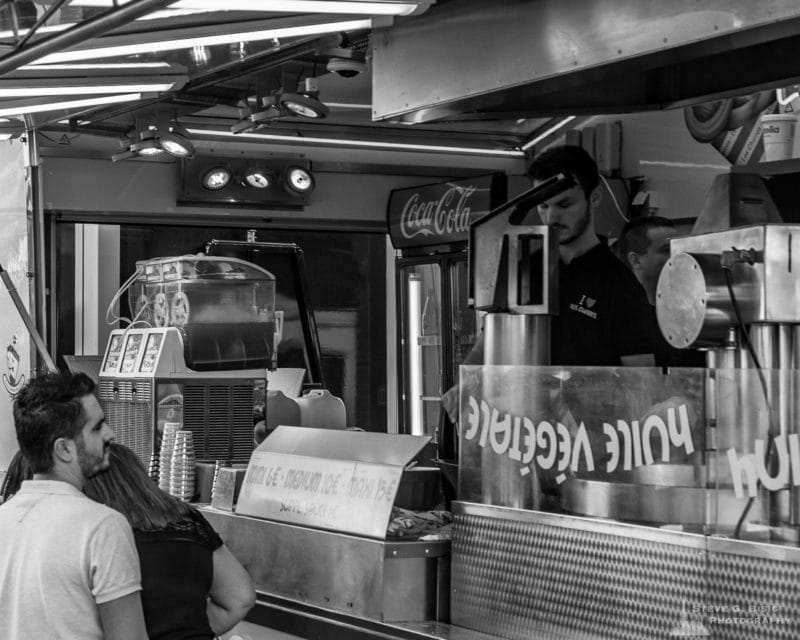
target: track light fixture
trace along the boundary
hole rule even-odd
[[[120,143],[123,151],[112,156],[112,161],[118,161],[136,157],[151,158],[161,156],[165,153],[171,156],[182,158],[190,158],[194,156],[195,150],[187,132],[176,122],[172,122],[164,118],[157,118],[156,122],[139,128],[134,128]]]
[[[318,86],[316,80],[312,78],[306,78],[300,85],[297,92],[289,93],[279,90],[267,97],[254,99],[255,107],[246,106],[240,109],[240,120],[231,126],[231,133],[240,133],[267,125],[278,119],[285,118],[295,118],[324,119],[329,113],[329,109],[318,97]]]
[[[326,117],[329,112],[328,108],[317,98],[310,95],[299,93],[285,93],[280,95],[279,101],[285,112],[294,116],[315,119],[321,119]]]
[[[241,182],[242,186],[258,189],[265,189],[273,186],[275,182],[275,177],[274,173],[259,166],[250,166],[245,171],[242,176]]]
[[[231,169],[226,166],[219,165],[211,167],[203,173],[201,180],[201,186],[208,191],[218,191],[227,187],[231,180],[233,175]]]
[[[157,138],[157,132],[155,128],[149,128],[139,133],[139,141],[130,144],[130,151],[139,156],[148,157],[153,157],[158,156],[164,153],[164,149],[159,144]]]
[[[192,158],[195,154],[195,149],[186,131],[176,123],[170,123],[167,127],[166,131],[159,129],[157,135],[158,142],[161,148],[169,154],[176,157],[185,158]]]
[[[302,195],[308,195],[314,190],[315,184],[314,179],[310,171],[301,166],[296,165],[292,165],[286,168],[285,173],[284,184],[287,190]]]
[[[201,204],[215,203],[225,205],[246,205],[298,209],[307,204],[315,186],[310,163],[300,159],[250,159],[238,157],[205,157],[182,162],[183,195],[180,202],[188,204]]]

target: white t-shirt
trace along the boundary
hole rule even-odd
[[[0,639],[102,640],[103,634],[97,606],[141,590],[140,566],[130,526],[121,514],[88,498],[71,484],[58,481],[33,480],[24,482],[19,492],[0,507]]]

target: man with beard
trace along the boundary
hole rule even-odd
[[[14,405],[14,418],[19,448],[29,463],[34,474],[10,500],[0,506],[0,631],[0,638],[31,638],[99,640],[146,640],[140,595],[140,569],[130,526],[121,514],[86,497],[81,491],[87,479],[108,469],[108,448],[115,435],[106,423],[103,411],[93,393],[95,384],[84,374],[71,375],[49,374],[32,379],[17,395]]]
[[[529,175],[535,187],[558,174],[574,177],[576,185],[538,205],[538,217],[558,235],[559,253],[559,301],[558,316],[551,322],[551,364],[565,366],[655,366],[655,343],[649,306],[644,290],[633,275],[610,250],[605,239],[597,236],[593,226],[593,211],[599,205],[602,195],[598,167],[590,155],[581,147],[568,145],[550,148],[536,157],[529,168]],[[453,422],[458,420],[458,384],[444,394],[442,404]],[[483,334],[462,363],[466,365],[483,364]]]
[[[602,192],[597,164],[581,146],[559,146],[547,150],[534,159],[528,172],[535,186],[559,174],[572,176],[578,184],[538,205],[539,216],[558,236],[560,258],[559,273],[559,316],[552,321],[551,360],[553,365],[576,366],[654,366],[654,343],[651,329],[649,305],[644,291],[632,273],[624,267],[610,250],[606,241],[595,234],[591,216],[601,200]]]

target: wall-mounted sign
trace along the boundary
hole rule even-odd
[[[482,176],[395,190],[390,193],[387,216],[392,244],[397,249],[448,244],[467,241],[469,224],[506,200],[507,180],[503,173]]]

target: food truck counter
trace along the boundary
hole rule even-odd
[[[453,542],[398,541],[265,518],[270,514],[243,514],[254,509],[251,497],[240,498],[236,514],[208,510],[209,519],[254,577],[261,595],[248,622],[307,638],[503,638],[507,639],[700,637],[778,639],[800,638],[800,602],[793,587],[800,578],[800,555],[795,536],[800,441],[796,433],[770,434],[779,389],[791,389],[795,376],[792,370],[611,368],[490,365],[462,367],[461,396],[462,433],[458,501],[453,503]],[[280,458],[287,467],[285,447],[254,453],[257,464],[267,469]],[[362,507],[341,522],[341,528],[355,528]],[[285,432],[295,437],[305,429]]]

